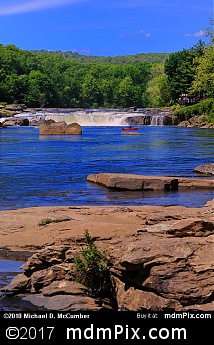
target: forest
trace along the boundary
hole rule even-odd
[[[198,100],[214,97],[214,41],[212,32],[210,44],[206,44],[201,40],[193,47],[169,54],[163,53],[138,54],[133,56],[103,57],[92,57],[69,52],[38,50],[40,51],[29,51],[23,50],[11,44],[5,46],[0,43],[0,100],[2,104],[7,103],[24,104],[28,107],[95,108],[103,107],[114,108],[139,107],[137,108],[172,106],[178,104],[180,95],[185,94],[192,95]]]

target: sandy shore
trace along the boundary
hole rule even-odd
[[[104,206],[82,206],[80,207],[41,207],[27,208],[15,210],[6,210],[0,211],[0,257],[3,258],[7,257],[12,259],[12,252],[18,252],[21,258],[48,244],[67,242],[71,239],[76,240],[84,237],[85,230],[89,231],[91,235],[100,238],[117,237],[135,234],[138,229],[142,229],[147,224],[156,223],[173,219],[179,219],[200,216],[206,208],[189,208],[178,206],[165,207],[163,206]]]

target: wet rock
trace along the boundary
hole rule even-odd
[[[50,125],[51,123],[55,123],[56,122],[52,119],[46,120],[44,118],[40,118],[38,119],[30,119],[30,126],[33,126],[38,127],[43,124]]]
[[[19,118],[11,117],[7,119],[2,122],[2,126],[4,127],[19,126],[29,126],[29,120],[26,118]]]
[[[17,111],[22,112],[26,107],[25,105],[17,104],[8,104],[5,106],[6,110],[15,111]]]
[[[11,294],[21,293],[22,291],[26,291],[30,282],[30,279],[24,274],[19,274],[15,277],[14,277],[10,284],[3,288],[2,291],[2,292],[7,293],[13,293]]]
[[[62,121],[63,122],[56,122],[49,124],[46,123],[39,125],[40,135],[82,135],[82,127],[77,123],[72,123],[67,125],[66,122]]]

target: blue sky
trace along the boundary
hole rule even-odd
[[[206,42],[210,40],[204,36],[204,29],[209,28],[213,10],[213,0],[0,0],[0,44],[13,44],[22,49],[28,50],[37,49],[69,51],[76,52],[80,54],[102,56],[134,55],[139,53],[160,52],[174,52],[192,47],[201,39]]]

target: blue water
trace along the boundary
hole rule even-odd
[[[151,192],[111,191],[105,188],[86,181],[87,175],[101,172],[130,173],[146,175],[154,175],[199,177],[193,170],[196,166],[213,162],[214,136],[214,131],[210,129],[184,128],[165,126],[143,126],[138,128],[141,135],[121,135],[121,127],[83,127],[83,136],[40,136],[38,127],[15,127],[0,129],[0,209],[14,209],[26,207],[56,205],[167,205],[182,205],[190,207],[200,207],[213,198],[213,191],[209,190],[163,192],[159,193]]]
[[[16,273],[14,272],[22,273],[23,271],[24,270],[20,268],[21,266],[24,262],[16,261],[6,260],[0,259],[0,273],[4,272],[11,273]]]
[[[24,262],[8,260],[4,260],[0,259],[0,311],[6,311],[10,310],[13,311],[22,309],[21,305],[19,300],[15,298],[11,299],[6,297],[1,291],[2,288],[10,283],[15,276],[19,273],[23,273],[23,268],[22,270],[21,266]]]

